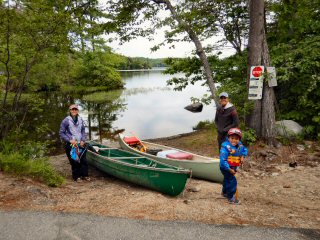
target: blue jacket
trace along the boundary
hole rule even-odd
[[[237,146],[232,146],[227,137],[226,140],[226,141],[222,143],[222,145],[220,151],[220,169],[228,171],[230,168],[230,166],[228,162],[228,157],[231,156],[236,156],[234,157],[241,156],[246,157],[248,153],[248,152],[247,148],[243,145],[241,141],[240,140]],[[234,150],[236,151],[232,155],[231,151]]]

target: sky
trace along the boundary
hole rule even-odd
[[[175,44],[175,48],[169,48],[169,46],[163,46],[158,50],[156,52],[152,52],[150,49],[155,45],[160,43],[164,38],[164,31],[159,30],[157,35],[154,37],[155,41],[150,41],[146,38],[140,37],[136,39],[132,40],[121,45],[118,41],[114,41],[108,44],[115,52],[129,57],[142,57],[155,58],[178,57],[186,57],[191,56],[192,51],[194,51],[195,47],[193,42],[179,42]],[[223,53],[221,57],[225,57],[229,56],[234,53],[234,50],[228,47],[223,50]],[[213,44],[219,40],[218,36],[217,38],[213,39],[209,39],[204,42],[203,45],[208,44],[208,43]]]
[[[155,52],[150,52],[152,47],[160,42],[161,38],[156,38],[155,41],[150,42],[145,38],[140,37],[131,41],[120,45],[118,41],[113,42],[108,44],[115,52],[129,57],[142,57],[155,58],[178,57],[186,57],[191,55],[191,53],[195,48],[192,43],[177,43],[174,49],[169,49],[169,47],[162,47]]]
[[[153,36],[154,40],[150,42],[147,37],[139,37],[130,41],[120,45],[119,41],[108,42],[108,46],[109,46],[117,53],[124,55],[128,57],[142,57],[155,58],[178,57],[187,57],[193,55],[191,54],[195,49],[194,42],[179,42],[175,43],[175,48],[169,48],[169,46],[162,46],[156,51],[152,53],[150,49],[154,46],[162,42],[165,38],[165,31],[162,27],[162,29],[157,29],[155,35]],[[203,42],[202,41],[203,47],[207,44],[213,45],[222,38],[217,36],[217,37],[210,39],[208,39]],[[219,57],[225,57],[229,56],[235,52],[231,47],[226,47],[228,48],[223,49],[223,54]],[[163,18],[171,15],[168,11],[160,11],[158,15]],[[148,23],[147,21],[142,24],[147,25]],[[114,37],[115,35],[110,36]],[[104,1],[100,0],[102,2]]]

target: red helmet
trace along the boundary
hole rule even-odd
[[[236,135],[240,137],[241,140],[242,136],[242,133],[240,129],[238,128],[231,128],[228,132],[228,136],[232,135]]]

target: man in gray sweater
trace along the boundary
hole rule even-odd
[[[239,120],[238,115],[235,108],[232,103],[229,102],[229,97],[228,93],[224,92],[222,92],[219,96],[220,107],[219,105],[217,108],[215,118],[215,122],[218,132],[218,138],[217,138],[219,145],[219,152],[223,142],[224,142],[227,136],[229,129],[239,127]]]

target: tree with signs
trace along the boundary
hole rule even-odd
[[[270,66],[271,62],[266,38],[265,11],[264,0],[258,0],[254,1],[250,1],[249,5],[250,13],[250,27],[248,49],[248,73],[252,66],[258,66],[262,65],[266,67]],[[252,113],[249,119],[249,127],[253,128],[256,132],[258,136],[263,138],[271,143],[274,139],[275,133],[274,129],[275,123],[275,97],[274,93],[273,88],[269,87],[265,80],[263,83],[263,91],[261,100],[254,100],[254,108]]]

